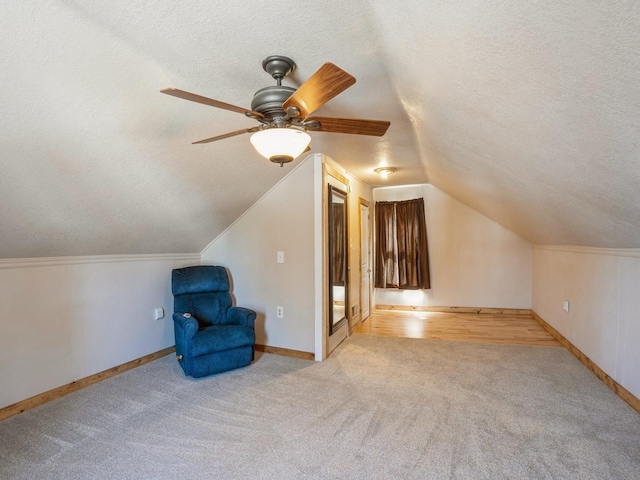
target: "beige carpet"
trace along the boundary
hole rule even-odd
[[[343,343],[329,360],[321,363],[264,354],[249,368],[199,380],[186,379],[171,355],[0,423],[0,479],[314,479],[636,479],[640,478],[640,415],[612,393],[564,349],[477,344],[355,335]]]

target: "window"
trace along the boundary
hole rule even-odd
[[[375,288],[430,289],[430,281],[426,224],[423,199],[419,198],[405,201],[393,202],[376,202],[375,206],[376,248]]]

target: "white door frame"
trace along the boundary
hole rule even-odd
[[[371,290],[372,271],[371,267],[372,249],[371,216],[370,202],[360,197],[359,200],[359,233],[360,247],[359,280],[360,290],[359,294],[360,300],[360,322],[364,321],[370,314],[371,310],[372,288]],[[367,238],[363,240],[363,225],[362,210],[364,206],[367,210],[368,215],[367,224]],[[368,301],[366,307],[365,306],[363,291],[365,287],[365,282],[362,282],[366,275],[368,281],[366,283],[368,290]],[[363,272],[364,259],[363,256],[363,244],[366,240],[366,249],[368,258],[366,259],[367,271]],[[366,317],[363,315],[368,312]]]

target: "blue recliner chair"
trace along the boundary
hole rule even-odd
[[[226,268],[219,266],[194,266],[172,270],[172,292],[174,296],[174,311],[173,315],[177,357],[185,374],[194,377],[201,377],[243,367],[251,363],[254,357],[255,336],[254,327],[256,313],[249,309],[233,306],[229,289],[229,280]]]

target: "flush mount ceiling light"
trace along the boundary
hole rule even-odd
[[[394,167],[388,167],[384,166],[386,167],[380,167],[375,169],[374,171],[380,175],[383,179],[387,179],[388,176],[398,170]]]
[[[259,131],[253,134],[250,138],[252,144],[259,154],[273,162],[282,165],[291,162],[300,155],[308,148],[311,138],[306,132],[292,128],[270,128]]]

